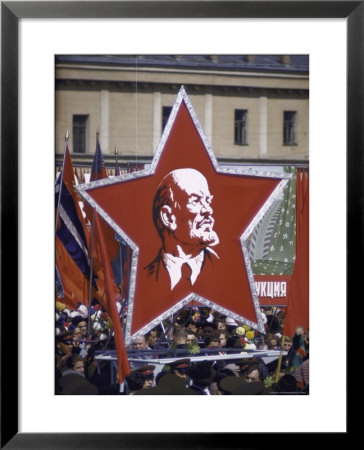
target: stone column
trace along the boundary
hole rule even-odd
[[[100,131],[100,143],[101,149],[103,153],[110,153],[109,142],[109,91],[105,90],[101,90],[100,94],[101,96],[101,108]]]
[[[161,92],[154,92],[153,95],[153,152],[154,154],[156,150],[160,140],[162,131],[162,107]]]

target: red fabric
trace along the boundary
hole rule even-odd
[[[88,305],[89,293],[89,282],[79,269],[66,249],[59,238],[56,235],[56,244],[55,249],[56,263],[61,277],[64,296],[63,298],[56,298],[56,300],[60,301],[72,309],[77,309],[79,302]]]
[[[103,266],[106,291],[106,294],[103,298],[103,306],[110,316],[113,323],[114,334],[114,338],[118,361],[119,381],[120,385],[124,381],[125,377],[130,373],[130,369],[125,346],[121,323],[116,304],[116,297],[114,289],[114,285],[111,265],[107,254],[106,245],[99,217],[97,213],[95,213],[95,226],[99,251]]]
[[[72,309],[77,309],[79,302],[87,306],[89,303],[89,280],[86,278],[72,258],[58,237],[56,235],[55,246],[56,264],[59,271],[65,296],[60,300]],[[87,239],[88,233],[86,223],[78,203],[79,199],[78,194],[75,188],[74,172],[71,158],[68,147],[66,145],[62,177],[61,189],[66,188],[71,193],[77,214],[82,225]]]
[[[89,247],[91,252],[92,244],[92,239],[94,239],[94,242],[92,262],[93,273],[95,276],[97,289],[93,289],[93,297],[102,304],[105,294],[106,288],[102,258],[100,252],[100,248],[98,244],[98,236],[96,235],[92,236],[92,226],[88,231]],[[113,282],[113,290],[115,295],[119,294],[119,290],[117,285]],[[105,242],[106,241],[104,232],[103,234]],[[101,218],[99,222],[103,222]],[[108,260],[110,261],[109,255]],[[101,227],[103,229],[102,224]]]
[[[289,292],[287,312],[285,319],[283,334],[287,336],[293,336],[297,327],[301,326],[308,331],[309,323],[309,187],[308,174],[302,170],[298,170],[296,188],[297,195],[296,200],[296,258]]]
[[[106,244],[107,251],[110,262],[115,259],[118,253],[119,247],[119,243],[115,239],[115,231],[102,219],[100,225],[101,225]],[[102,153],[98,139],[97,138],[97,143],[96,150],[93,163],[92,170],[90,178],[90,182],[97,181],[106,178],[108,178],[107,171],[103,163],[101,165],[101,161],[103,161]],[[92,223],[92,208],[87,204],[85,204],[84,209],[90,223]]]
[[[179,302],[192,292],[212,301],[216,304],[249,320],[257,322],[256,313],[252,297],[240,241],[241,236],[281,180],[275,178],[231,175],[217,173],[192,120],[186,105],[182,103],[158,163],[155,173],[151,176],[136,178],[90,189],[86,191],[140,248],[137,271],[131,332],[132,335]],[[166,174],[173,170],[187,167],[200,171],[207,179],[213,199],[213,206],[215,222],[214,228],[220,238],[220,244],[214,247],[220,258],[211,257],[212,262],[205,265],[193,287],[184,285],[176,286],[171,292],[169,276],[161,272],[157,283],[144,269],[156,257],[161,246],[161,241],[153,222],[152,211],[153,198],[161,181]]]

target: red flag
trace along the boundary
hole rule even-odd
[[[102,301],[106,287],[105,285],[104,272],[102,268],[102,259],[100,254],[99,247],[95,245],[93,256],[93,269],[97,277],[97,282],[98,290],[95,294],[95,298],[99,301]],[[119,245],[115,238],[115,232],[102,218],[100,222],[108,256],[108,260],[111,261],[115,259],[118,253]],[[91,170],[90,181],[95,181],[107,178],[107,173],[104,162],[99,140],[97,135],[96,142],[96,149]],[[92,225],[92,220],[93,210],[91,206],[87,204],[84,205],[84,210],[89,221]],[[119,291],[115,283],[113,281],[113,289],[116,295]],[[89,239],[93,239],[91,235]]]
[[[96,141],[96,149],[94,157],[91,171],[90,182],[100,180],[108,177],[103,158],[100,145],[98,135]],[[102,219],[101,225],[106,244],[107,252],[110,261],[114,260],[118,253],[119,247],[119,243],[115,239],[115,231]],[[85,205],[85,212],[89,220],[92,224],[92,209],[89,205]]]
[[[78,267],[58,237],[56,237],[56,248],[55,252],[56,260],[56,265],[58,269],[62,284],[62,294],[58,294],[56,300],[60,301],[72,309],[77,309],[80,303],[88,305],[89,280],[80,272]]]
[[[283,332],[284,336],[293,336],[297,327],[301,325],[307,332],[309,325],[309,186],[308,175],[306,171],[297,169],[296,196],[296,258],[289,292],[288,303]]]
[[[79,206],[78,200],[78,195],[75,189],[75,184],[73,167],[71,157],[67,145],[66,145],[62,172],[59,176],[56,183],[56,239],[55,245],[56,255],[56,264],[62,286],[58,299],[72,308],[77,308],[79,302],[88,305],[89,299],[90,260],[88,246],[88,235],[85,221]]]
[[[103,297],[103,306],[110,316],[113,323],[115,345],[118,361],[119,381],[120,385],[124,380],[126,376],[130,373],[130,369],[125,346],[121,323],[116,304],[116,297],[113,285],[114,285],[111,265],[107,254],[106,245],[99,217],[95,210],[95,226],[98,244],[104,271],[104,275],[106,291],[106,296]]]

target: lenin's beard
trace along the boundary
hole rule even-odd
[[[219,242],[219,238],[216,232],[213,230],[214,220],[212,217],[209,217],[199,222],[197,221],[190,222],[190,236],[192,240],[199,243],[202,247],[212,246],[216,246]]]

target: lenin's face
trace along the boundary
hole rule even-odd
[[[175,227],[174,234],[177,240],[183,244],[188,245],[204,247],[218,245],[219,239],[216,233],[213,229],[215,221],[213,217],[212,201],[213,197],[210,192],[207,181],[203,175],[194,169],[181,169],[174,172],[173,178],[174,182],[173,191],[174,199],[176,203],[173,209],[173,213],[175,217]]]

